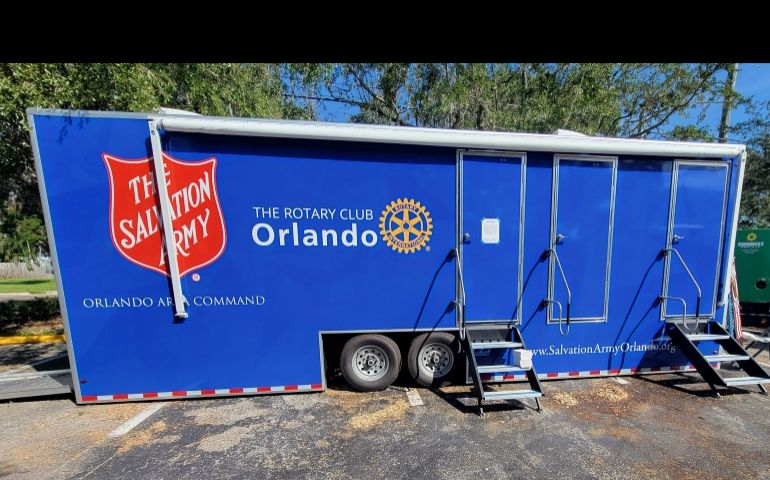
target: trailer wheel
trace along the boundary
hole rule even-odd
[[[341,353],[340,363],[343,376],[349,385],[358,391],[376,391],[385,389],[395,381],[401,369],[401,353],[396,343],[391,339],[383,335],[370,334],[353,337],[346,342]]]
[[[455,353],[457,349],[457,342],[455,336],[446,332],[429,332],[415,337],[411,344],[408,355],[408,367],[412,376],[417,383],[426,387],[438,387],[450,380],[455,364]]]

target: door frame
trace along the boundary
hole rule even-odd
[[[549,249],[554,249],[556,245],[557,226],[559,173],[559,164],[561,160],[594,162],[607,162],[612,164],[611,179],[609,220],[608,225],[607,256],[605,270],[605,282],[603,309],[602,317],[579,317],[571,318],[570,321],[585,323],[606,323],[608,319],[608,313],[611,267],[615,207],[616,197],[618,164],[619,160],[617,156],[566,154],[555,154],[553,162],[551,210],[551,220],[549,240]],[[548,275],[548,298],[553,298],[555,271],[555,262],[553,256],[549,254]],[[546,309],[547,324],[558,325],[558,321],[553,318],[553,305],[548,305]],[[569,276],[569,271],[564,273]]]
[[[518,258],[517,285],[517,297],[516,317],[511,323],[518,326],[521,322],[523,287],[523,261],[526,191],[526,152],[515,151],[497,150],[458,149],[456,155],[456,198],[457,204],[456,227],[456,247],[458,254],[457,260],[459,267],[456,271],[456,298],[460,299],[464,295],[459,274],[463,267],[462,263],[463,253],[463,172],[464,156],[503,157],[520,159],[520,177],[519,242],[517,252]],[[469,320],[465,318],[465,323],[475,323],[487,320],[500,320],[498,319],[479,319]],[[460,312],[456,308],[457,322],[460,326]]]
[[[671,248],[676,207],[679,165],[688,165],[724,168],[724,186],[720,228],[720,238],[716,263],[715,276],[712,292],[713,297],[710,311],[707,316],[700,312],[700,318],[714,319],[716,312],[718,288],[722,259],[729,189],[730,171],[730,163],[723,161],[702,161],[696,160],[674,159],[672,167],[669,213],[666,242],[666,251]],[[666,312],[668,291],[669,291],[670,262],[671,256],[665,255],[663,282],[660,319],[681,318],[681,315],[671,315]],[[695,318],[694,311],[693,314],[687,314],[686,318]]]

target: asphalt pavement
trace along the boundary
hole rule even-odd
[[[12,479],[85,478],[137,479],[224,478],[403,479],[596,478],[746,479],[770,477],[770,397],[758,393],[756,387],[729,391],[716,399],[695,373],[640,377],[585,379],[544,382],[543,413],[515,401],[488,408],[485,418],[478,417],[468,386],[453,386],[438,390],[413,389],[425,405],[413,406],[402,388],[373,393],[357,393],[337,384],[322,393],[83,406],[76,406],[70,397],[0,403],[0,477]]]

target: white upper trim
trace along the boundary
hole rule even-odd
[[[745,150],[746,145],[645,140],[584,136],[533,134],[373,125],[283,120],[273,120],[164,114],[137,114],[117,112],[99,112],[64,110],[53,110],[30,108],[27,113],[47,115],[102,116],[132,118],[142,117],[157,119],[160,128],[169,131],[223,135],[247,136],[403,144],[475,149],[492,149],[526,151],[541,151],[562,153],[617,154],[706,158],[739,157]]]
[[[652,155],[659,156],[678,156],[719,158],[740,156],[746,146],[737,145],[659,141],[597,137],[512,133],[386,126],[376,125],[246,119],[211,117],[192,117],[165,116],[159,119],[160,127],[169,131],[211,134],[311,139],[423,145],[462,148],[474,148],[575,153]]]

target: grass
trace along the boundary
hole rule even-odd
[[[56,290],[55,281],[52,279],[28,279],[0,279],[0,293],[38,293]]]

